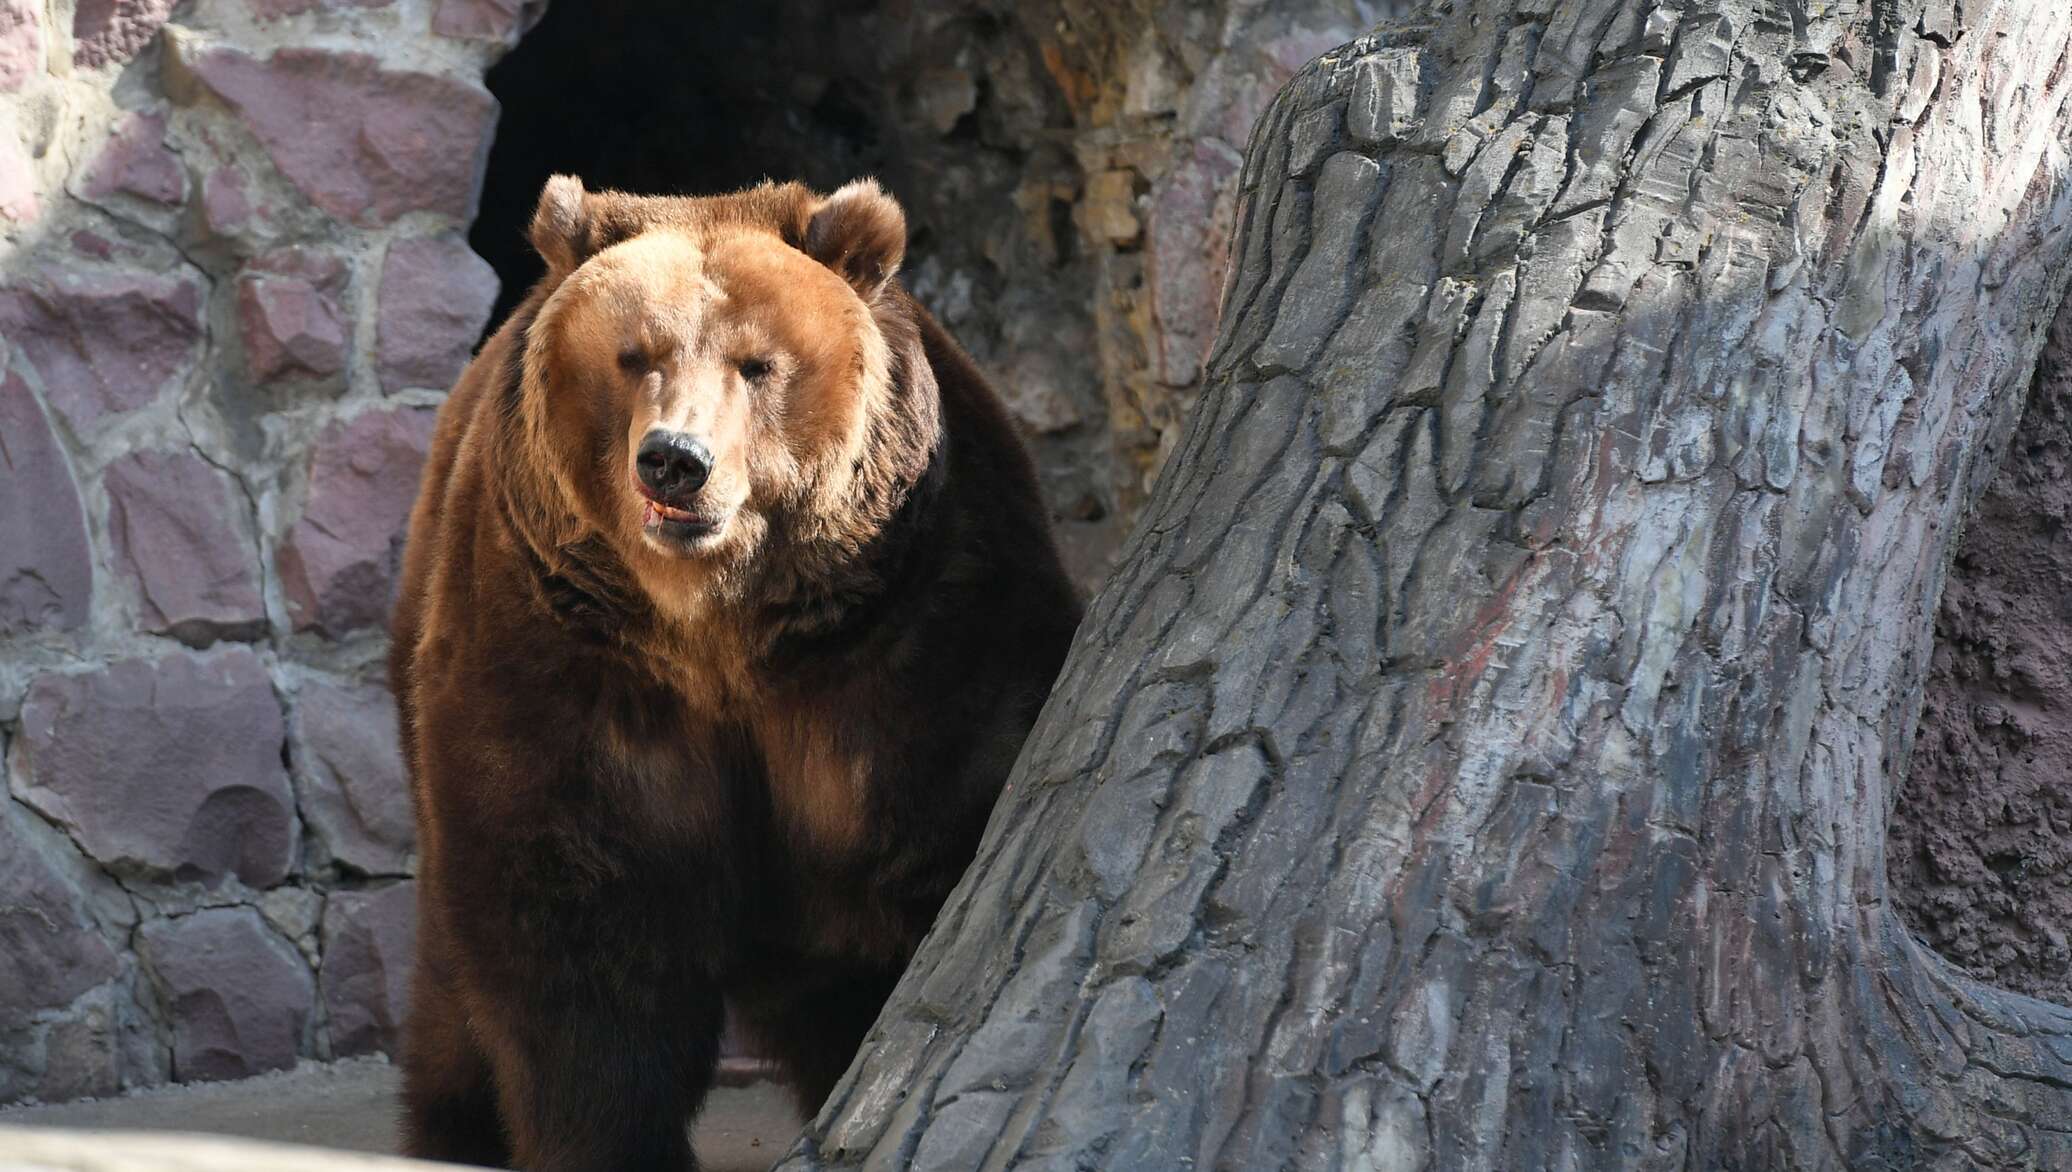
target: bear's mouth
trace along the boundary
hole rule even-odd
[[[682,544],[694,544],[718,530],[724,522],[724,517],[710,516],[661,499],[636,480],[635,486],[642,499],[643,508],[641,521],[643,530],[651,535]]]

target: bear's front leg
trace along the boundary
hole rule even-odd
[[[724,912],[705,919],[697,911],[714,903],[711,879],[695,857],[656,855],[616,840],[608,825],[562,812],[486,834],[447,836],[427,877],[439,914],[426,918],[446,938],[422,940],[420,955],[443,949],[470,1032],[481,1045],[513,1166],[528,1172],[687,1171],[696,1167],[686,1130],[711,1083],[723,1018],[715,960],[724,940],[715,930]]]

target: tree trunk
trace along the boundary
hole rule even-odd
[[[1017,767],[979,854],[845,1080],[784,1167],[1454,1168],[2072,1167],[2072,1012],[1969,982],[1909,940],[1884,898],[1888,801],[1907,758],[1947,555],[2015,420],[2044,328],[2072,273],[2072,7],[2055,0],[1456,0],[1433,24],[1380,33],[1312,63],[1261,120],[1243,174],[1236,258],[1201,403]]]

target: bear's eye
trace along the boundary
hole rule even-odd
[[[739,372],[743,379],[750,382],[755,382],[761,380],[769,374],[772,368],[771,362],[764,358],[748,358],[740,361],[738,365]]]
[[[622,371],[635,375],[644,374],[648,367],[648,360],[645,352],[637,348],[628,348],[620,352],[617,357],[617,364]]]

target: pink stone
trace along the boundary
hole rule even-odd
[[[251,887],[265,887],[281,881],[291,864],[298,835],[292,796],[282,759],[285,729],[267,670],[251,649],[232,646],[207,655],[179,652],[154,660],[128,659],[83,673],[45,673],[32,680],[21,710],[22,781],[16,796],[64,828],[96,860],[119,873],[211,881],[233,873]]]
[[[368,226],[385,224],[408,212],[426,210],[461,219],[471,218],[497,106],[481,87],[434,74],[384,69],[376,58],[365,54],[301,48],[284,49],[263,60],[231,48],[215,48],[198,53],[190,64],[194,75],[245,120],[283,175],[315,204],[335,217]]]
[[[257,547],[242,521],[247,507],[241,492],[228,476],[193,453],[140,451],[110,466],[104,480],[110,499],[109,525],[117,568],[137,591],[143,627],[199,646],[220,637],[249,637],[264,629],[265,616],[258,578]]]
[[[166,146],[164,116],[153,114],[132,114],[122,120],[87,171],[80,189],[89,200],[103,200],[119,192],[162,205],[178,206],[186,197],[186,174],[177,156]]]
[[[0,136],[0,216],[16,223],[24,224],[34,221],[41,213],[32,163],[11,136]]]
[[[345,282],[345,269],[339,258],[300,250],[283,250],[254,262],[238,282],[240,326],[250,377],[261,382],[286,374],[330,376],[344,370],[347,345],[346,329],[339,301]]]
[[[71,237],[72,246],[76,252],[104,261],[111,259],[114,253],[112,244],[104,237],[89,230],[82,229],[73,233]]]
[[[315,1004],[314,981],[299,952],[248,906],[206,909],[175,918],[150,921],[138,931],[140,951],[155,977],[170,1014],[173,1033],[173,1075],[176,1081],[203,1081],[240,1078],[293,1065],[302,1052]]]
[[[403,240],[391,245],[384,262],[379,296],[377,362],[382,387],[388,394],[413,386],[445,391],[457,379],[474,349],[498,293],[499,283],[494,270],[455,235]]]
[[[1213,141],[1200,141],[1171,173],[1153,187],[1149,229],[1151,299],[1157,336],[1158,380],[1169,386],[1186,386],[1195,379],[1217,323],[1232,214],[1231,186],[1243,160],[1234,150]]]
[[[118,975],[116,955],[96,928],[85,894],[75,886],[58,861],[53,844],[40,842],[17,821],[24,816],[0,802],[0,909],[0,1026],[17,1024],[34,1012],[63,1008],[86,991]]]
[[[533,13],[527,10],[537,8],[525,0],[441,0],[433,19],[432,30],[440,36],[513,44]]]
[[[253,272],[298,278],[309,282],[331,296],[337,296],[343,292],[348,273],[345,261],[335,254],[308,247],[291,246],[275,249],[254,258],[249,267]]]
[[[370,891],[335,891],[327,901],[322,926],[323,954],[320,986],[329,1017],[333,1053],[340,1057],[379,1051],[394,1052],[407,1005],[416,926],[415,883],[400,882]]]
[[[50,404],[76,429],[85,429],[106,415],[142,408],[193,367],[203,330],[198,283],[183,276],[134,271],[47,271],[44,282],[0,288],[0,333],[38,370]]]
[[[90,550],[80,498],[61,448],[25,380],[9,372],[0,379],[0,637],[34,630],[69,629],[83,625],[88,616],[93,580]]]
[[[0,0],[0,92],[14,92],[45,71],[45,44],[40,18],[42,6],[37,0]]]
[[[371,411],[331,425],[317,439],[308,477],[307,505],[281,547],[279,558],[281,580],[295,627],[336,637],[355,629],[385,626],[394,589],[405,529],[434,426],[433,409],[402,407]]]
[[[74,63],[83,68],[97,68],[125,63],[133,58],[151,41],[168,18],[178,0],[79,0],[73,21]]]
[[[338,865],[366,875],[407,874],[415,837],[414,817],[401,753],[394,701],[387,688],[372,684],[338,684],[311,678],[298,689],[293,721],[294,753],[302,809],[319,846]]]

